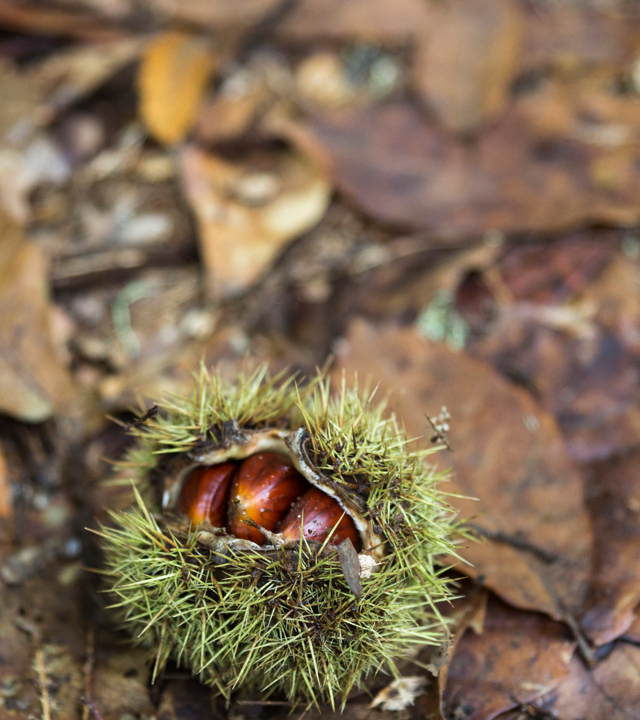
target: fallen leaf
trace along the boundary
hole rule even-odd
[[[496,118],[504,109],[512,81],[517,73],[522,45],[523,19],[519,4],[510,0],[451,0],[445,3],[433,4],[432,16],[428,32],[421,36],[414,61],[414,85],[422,98],[448,128],[457,132],[468,133],[477,130],[481,124]]]
[[[556,417],[566,439],[569,455],[580,463],[599,461],[634,448],[640,441],[639,385],[640,359],[638,344],[640,333],[640,270],[635,260],[617,252],[603,271],[602,264],[612,250],[606,235],[601,249],[578,242],[574,252],[582,252],[582,261],[570,260],[565,251],[571,246],[523,249],[522,258],[529,261],[528,271],[519,275],[520,261],[510,270],[507,260],[502,266],[507,284],[516,295],[566,300],[565,304],[546,304],[521,301],[501,306],[498,313],[467,346],[468,352],[489,362],[503,373],[529,388],[538,398],[542,406]],[[572,287],[583,292],[578,299],[571,297]],[[590,283],[586,282],[598,269],[600,274]]]
[[[490,720],[505,711],[531,701],[555,688],[567,677],[575,645],[568,632],[567,628],[538,614],[520,612],[509,607],[495,598],[490,598],[482,634],[467,631],[457,646],[455,654],[450,664],[442,702],[445,717],[463,716],[468,720]]]
[[[45,260],[37,246],[24,240],[20,229],[7,218],[0,218],[0,410],[27,422],[41,422],[55,411],[63,415],[74,414],[79,410],[77,394],[67,369],[59,363],[50,333],[50,311]]]
[[[406,41],[427,29],[430,18],[428,4],[417,0],[396,0],[393,4],[380,0],[350,0],[346,2],[339,0],[299,0],[277,26],[276,31],[281,38],[298,42],[307,42],[314,39],[355,40],[373,43],[391,43],[395,44]]]
[[[570,674],[551,696],[547,705],[560,720],[630,720],[640,715],[640,647],[625,643],[616,643],[609,654],[592,670],[587,669],[578,657],[574,657],[570,666]]]
[[[9,469],[3,448],[0,444],[0,518],[11,518],[13,514],[13,495],[10,480]]]
[[[170,145],[182,141],[195,121],[213,66],[214,58],[207,40],[180,32],[164,32],[151,42],[144,53],[139,72],[138,84],[140,95],[140,114],[150,133],[160,142]]]
[[[31,81],[11,63],[6,60],[0,63],[0,93],[3,99],[0,109],[0,139],[4,139],[7,133],[20,121],[30,117],[39,106],[42,100],[42,94],[36,83]]]
[[[582,230],[552,242],[529,242],[521,246],[511,248],[499,262],[499,272],[513,299],[542,303],[559,303],[572,299],[585,289],[610,262],[620,241],[620,231]]]
[[[631,642],[638,644],[640,644],[640,615],[638,612],[638,608],[636,608],[631,625],[630,625],[622,636],[622,638]]]
[[[204,686],[195,679],[190,679],[180,680],[169,680],[163,690],[162,697],[157,713],[158,720],[220,720],[221,715],[214,711],[215,700],[212,689]]]
[[[562,438],[551,416],[540,409],[526,392],[503,379],[487,365],[423,339],[414,331],[387,326],[377,329],[360,321],[353,321],[344,341],[338,345],[338,364],[332,376],[337,379],[345,368],[348,376],[370,377],[380,385],[380,396],[392,391],[391,406],[406,427],[409,437],[420,437],[430,431],[424,413],[434,415],[445,405],[452,416],[449,440],[454,450],[438,463],[453,466],[453,481],[447,490],[463,496],[450,499],[460,513],[479,533],[484,541],[471,544],[460,553],[470,564],[459,564],[459,569],[485,583],[509,603],[521,608],[542,611],[556,619],[568,621],[577,632],[575,617],[583,606],[590,570],[592,536],[584,503],[581,477],[568,461]]]
[[[224,31],[225,35],[234,34],[250,29],[264,20],[279,8],[281,0],[243,0],[239,2],[235,0],[217,0],[213,3],[206,0],[181,0],[177,2],[173,0],[152,0],[151,5],[155,13],[164,18],[165,22],[194,24],[217,32]]]
[[[598,64],[602,66],[617,66],[626,60],[637,45],[638,19],[634,14],[615,10],[607,11],[593,5],[578,3],[541,2],[525,6],[526,18],[523,54],[523,67],[527,70],[538,68],[580,69]]]
[[[148,651],[128,647],[125,651],[114,652],[103,658],[98,654],[92,680],[91,698],[105,720],[118,720],[124,713],[130,713],[140,717],[153,715],[154,711],[147,688],[147,681],[150,663]]]
[[[186,193],[200,224],[200,240],[211,294],[220,297],[242,291],[259,277],[286,242],[316,226],[329,206],[331,187],[321,171],[300,157],[289,153],[263,158],[258,156],[243,163],[231,163],[191,146],[182,153],[182,176]]]
[[[122,37],[123,31],[106,25],[103,18],[67,8],[55,8],[10,1],[0,4],[0,25],[4,28],[16,30],[20,32],[48,37],[57,36],[81,39],[87,41],[99,42],[117,39]]]
[[[27,73],[29,81],[35,83],[44,97],[42,104],[33,120],[38,124],[45,124],[54,119],[58,113],[97,88],[124,67],[137,59],[145,43],[143,38],[124,38],[115,41],[82,45],[52,55],[34,66]]]
[[[591,596],[581,623],[587,635],[598,645],[608,643],[624,633],[634,621],[634,610],[640,601],[640,453],[636,451],[619,459],[611,459],[604,463],[598,463],[586,471],[588,507],[593,519],[594,547],[594,563]]]
[[[615,188],[600,186],[590,171],[594,162],[613,151],[601,140],[595,143],[589,135],[539,138],[531,128],[532,123],[522,103],[514,103],[500,120],[480,134],[473,146],[458,140],[422,116],[410,102],[398,101],[356,109],[340,109],[318,115],[298,125],[297,138],[289,131],[291,139],[330,167],[337,187],[364,212],[377,221],[426,232],[441,244],[497,228],[505,232],[564,230],[577,224],[602,223],[629,226],[640,222],[640,167],[636,161],[640,128],[640,119],[625,130],[622,183]],[[638,107],[638,99],[627,99],[630,109]],[[579,115],[583,110],[577,103],[572,111]]]

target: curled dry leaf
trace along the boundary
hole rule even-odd
[[[415,331],[387,327],[377,330],[361,321],[354,322],[340,348],[334,378],[340,378],[342,369],[379,382],[381,394],[392,391],[391,407],[402,420],[410,437],[424,436],[430,429],[424,414],[434,414],[445,404],[451,415],[450,442],[455,451],[441,461],[453,465],[452,493],[463,495],[450,500],[484,541],[470,544],[460,553],[471,565],[459,564],[459,569],[482,580],[501,597],[517,607],[539,611],[577,627],[574,617],[583,606],[590,571],[592,535],[584,503],[581,477],[567,459],[562,438],[551,416],[541,410],[524,390],[508,383],[487,365],[422,339]]]
[[[214,58],[208,40],[179,32],[166,32],[161,34],[150,43],[144,54],[139,72],[140,114],[150,133],[159,141],[166,144],[173,144],[181,141],[194,123],[213,67]]]
[[[538,614],[520,612],[493,598],[489,600],[482,635],[467,631],[458,644],[455,655],[449,666],[446,686],[443,696],[444,717],[456,717],[463,714],[467,720],[490,720],[505,711],[530,702],[558,686],[568,675],[575,644],[569,635],[567,628]]]
[[[595,553],[591,597],[581,623],[584,630],[597,645],[609,642],[627,631],[634,621],[634,610],[640,601],[640,452],[636,451],[622,458],[596,464],[587,471],[587,498],[594,525]]]
[[[519,4],[511,0],[452,0],[446,3],[433,4],[432,17],[428,32],[421,37],[415,59],[414,80],[416,88],[429,107],[434,109],[442,122],[452,130],[466,133],[476,130],[482,123],[498,116],[505,106],[510,86],[517,72],[522,43],[523,19]]]
[[[8,219],[0,216],[0,410],[27,422],[39,422],[50,416],[55,411],[65,416],[77,412],[77,395],[67,369],[60,364],[51,338],[50,327],[50,311],[45,260],[37,246],[24,240],[20,229]]]
[[[182,176],[186,194],[199,221],[201,246],[211,292],[219,297],[242,291],[258,278],[282,247],[290,240],[314,227],[323,216],[329,204],[331,187],[321,171],[297,155],[288,153],[264,158],[256,157],[244,163],[231,163],[191,146],[182,153]]]

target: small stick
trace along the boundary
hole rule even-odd
[[[43,720],[51,720],[51,714],[50,701],[48,689],[44,654],[39,642],[39,638],[36,638],[37,646],[35,653],[36,666],[41,692],[41,701],[43,717]]]
[[[94,653],[95,647],[95,630],[93,626],[87,631],[87,657],[83,667],[84,678],[85,682],[85,700],[83,703],[82,720],[89,720],[89,714],[90,710],[95,712],[88,702],[91,695],[92,676],[95,662],[95,657]]]
[[[32,637],[35,645],[35,665],[40,687],[40,697],[42,709],[43,720],[52,720],[51,707],[49,693],[47,685],[46,667],[43,649],[42,648],[40,632],[38,628],[30,622],[22,620],[16,620],[16,626],[28,634]]]

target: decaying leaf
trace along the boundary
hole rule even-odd
[[[455,655],[449,667],[443,702],[446,717],[455,717],[460,713],[470,720],[490,720],[506,710],[528,703],[555,688],[568,676],[575,643],[564,626],[535,613],[523,613],[513,609],[496,599],[491,599],[488,606],[483,633],[477,634],[468,631],[458,644]]]
[[[595,554],[591,596],[586,612],[582,620],[582,627],[598,646],[611,641],[628,630],[634,620],[634,610],[640,601],[640,453],[636,451],[618,459],[611,459],[605,463],[598,463],[587,471],[587,498],[594,525]]]
[[[0,518],[10,518],[12,513],[12,492],[9,473],[9,469],[2,445],[0,445]]]
[[[519,4],[510,0],[450,0],[432,5],[432,18],[428,32],[422,36],[415,61],[414,83],[425,102],[434,109],[446,126],[454,131],[467,133],[476,130],[481,124],[498,116],[504,108],[511,83],[517,71],[522,46],[523,20]]]
[[[113,653],[103,660],[98,658],[92,680],[91,700],[106,719],[118,720],[124,713],[131,713],[143,717],[153,715],[153,709],[147,688],[147,675],[150,663],[148,653],[143,650],[128,648],[126,652],[120,653]]]
[[[340,0],[303,0],[297,3],[277,27],[277,32],[285,38],[300,42],[306,42],[320,38],[328,38],[342,40],[356,40],[373,43],[397,43],[405,41],[426,30],[430,19],[427,4],[418,0],[396,0],[393,4],[380,0],[351,0],[347,3]]]
[[[630,720],[640,715],[640,647],[627,643],[616,643],[609,654],[593,670],[588,670],[578,657],[574,657],[570,666],[570,674],[545,703],[546,708],[553,710],[554,715],[563,720]]]
[[[410,102],[400,101],[318,115],[298,128],[301,140],[332,168],[335,185],[368,215],[378,221],[426,231],[444,241],[497,228],[505,232],[564,230],[581,223],[608,223],[627,226],[640,222],[640,169],[636,162],[635,138],[640,136],[640,115],[635,97],[624,100],[635,115],[635,122],[624,126],[624,146],[611,148],[599,133],[600,140],[594,141],[594,134],[541,137],[533,130],[528,108],[537,103],[534,91],[525,104],[524,100],[514,103],[497,122],[485,130],[471,147],[428,120]],[[592,173],[593,166],[616,151],[616,168],[612,171],[615,184],[603,183]],[[575,103],[571,110],[578,118],[586,110]],[[608,121],[604,118],[593,124],[607,128]]]
[[[247,30],[267,17],[277,9],[282,0],[243,0],[239,2],[235,0],[217,0],[213,2],[198,0],[152,0],[152,8],[167,20],[177,23],[195,24],[211,30],[218,31],[223,30],[227,33],[239,33]]]
[[[285,243],[315,226],[324,214],[329,204],[331,187],[322,172],[299,156],[287,153],[275,156],[257,156],[242,164],[231,163],[193,147],[187,147],[182,155],[182,172],[185,191],[200,224],[200,241],[211,293],[219,297],[242,291],[259,277]]]
[[[40,422],[56,411],[65,414],[78,412],[76,391],[67,370],[58,360],[50,334],[49,303],[45,261],[38,247],[23,239],[20,229],[7,218],[0,217],[0,410],[28,422]]]
[[[159,35],[145,50],[139,72],[140,114],[151,134],[162,143],[173,144],[182,140],[194,123],[203,97],[205,88],[213,69],[214,58],[208,40],[179,32],[166,32]]]
[[[459,569],[478,578],[510,603],[524,609],[540,610],[577,628],[576,616],[584,602],[590,570],[591,532],[583,498],[582,479],[567,459],[563,441],[553,419],[540,409],[525,391],[508,383],[488,366],[459,353],[450,352],[445,346],[424,340],[414,331],[387,327],[377,330],[361,321],[353,322],[339,352],[336,373],[357,371],[359,377],[370,377],[380,385],[380,393],[392,391],[391,407],[404,422],[409,436],[420,437],[430,430],[424,414],[435,414],[445,404],[451,415],[450,442],[455,451],[442,460],[445,466],[453,464],[452,492],[465,496],[451,499],[463,518],[483,537],[483,542],[472,543],[461,552],[470,565],[460,564]]]
[[[50,122],[60,111],[97,88],[110,77],[137,58],[145,44],[145,40],[138,38],[125,38],[104,43],[81,45],[51,56],[35,66],[29,73],[31,81],[35,82],[44,96],[43,104],[34,120],[40,123]]]

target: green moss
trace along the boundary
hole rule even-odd
[[[125,465],[144,491],[150,473],[159,471],[168,454],[186,452],[200,445],[219,442],[226,423],[235,420],[241,428],[251,430],[275,427],[292,432],[303,426],[308,434],[308,458],[319,475],[361,509],[361,514],[383,540],[386,552],[378,571],[362,579],[363,595],[358,601],[346,583],[335,547],[304,542],[269,550],[216,552],[202,545],[194,531],[179,532],[160,514],[151,514],[137,489],[137,509],[113,515],[113,527],[102,528],[109,584],[124,622],[139,640],[156,649],[156,673],[171,656],[227,695],[242,683],[255,686],[267,693],[281,689],[291,700],[342,702],[352,686],[380,668],[395,674],[394,659],[407,655],[423,644],[439,644],[443,625],[436,605],[451,594],[437,558],[454,552],[455,517],[437,486],[442,477],[424,463],[432,449],[414,451],[394,417],[386,417],[384,404],[374,405],[372,395],[344,387],[334,400],[328,397],[328,385],[319,377],[301,391],[289,377],[270,378],[263,368],[252,375],[239,377],[236,384],[227,384],[216,374],[200,373],[192,398],[165,403],[159,416],[136,432],[138,444]]]

